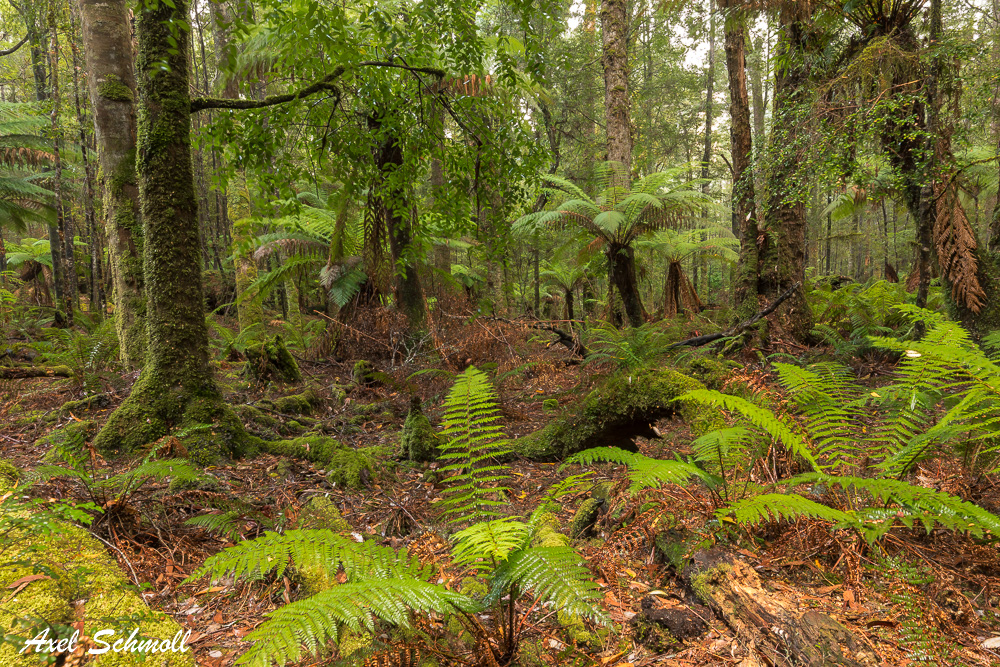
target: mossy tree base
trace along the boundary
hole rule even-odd
[[[212,383],[195,390],[182,387],[171,387],[158,379],[156,374],[146,369],[140,376],[128,397],[111,416],[94,441],[95,447],[104,454],[119,455],[129,454],[167,435],[173,435],[179,438],[193,460],[205,465],[224,457],[239,458],[256,450],[257,439],[247,433],[240,420]]]

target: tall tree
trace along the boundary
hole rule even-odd
[[[810,23],[814,9],[812,0],[781,3],[778,13],[780,28],[776,58],[773,116],[774,126],[769,137],[766,166],[763,174],[767,195],[764,216],[765,241],[760,248],[758,293],[770,299],[776,298],[798,281],[800,286],[773,320],[783,332],[798,341],[809,340],[813,324],[811,311],[806,301],[804,287],[805,263],[806,202],[808,195],[808,175],[802,165],[807,161],[810,144],[805,121],[808,116],[807,82],[809,74],[805,51],[809,38]]]
[[[143,237],[135,163],[136,155],[136,87],[131,35],[126,0],[77,0],[81,17],[82,33],[88,76],[88,91],[94,115],[95,135],[98,148],[105,220],[114,293],[115,321],[123,364],[133,368],[143,367],[146,346],[146,301],[143,273]]]
[[[623,164],[624,169],[622,173],[627,180],[631,177],[632,154],[633,145],[631,131],[628,52],[628,16],[626,0],[602,0],[600,12],[602,32],[602,61],[605,85],[605,106],[607,134],[607,161]]]
[[[750,106],[747,87],[746,66],[746,12],[730,0],[726,5],[731,9],[726,13],[724,41],[729,85],[731,126],[731,149],[733,173],[732,204],[732,231],[741,241],[736,279],[734,304],[737,316],[742,321],[748,318],[758,310],[758,239],[759,233],[756,210],[754,176],[752,168],[752,139]]]
[[[206,460],[221,453],[240,454],[246,444],[246,432],[217,389],[209,363],[208,336],[203,307],[199,228],[190,143],[191,113],[188,74],[188,4],[183,0],[144,0],[138,11],[136,25],[138,41],[138,114],[137,171],[145,243],[144,259],[147,299],[148,344],[145,365],[129,396],[113,414],[95,440],[95,446],[102,451],[129,452],[178,428],[195,433],[187,448],[192,455]]]

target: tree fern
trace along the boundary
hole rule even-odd
[[[502,496],[509,490],[499,484],[509,477],[507,466],[498,462],[499,458],[510,453],[499,420],[499,410],[491,383],[484,373],[473,366],[458,376],[444,403],[443,435],[448,439],[442,447],[439,459],[450,463],[441,469],[443,473],[453,473],[447,478],[441,506],[444,514],[452,521],[488,519],[499,516],[498,508],[506,503]]]
[[[452,559],[456,565],[473,567],[482,570],[494,568],[500,563],[506,560],[511,553],[526,546],[530,541],[532,530],[527,524],[517,521],[500,519],[476,523],[452,536],[456,543],[452,551]]]
[[[738,523],[754,525],[780,519],[793,520],[802,517],[810,517],[832,522],[841,527],[857,528],[861,525],[857,518],[847,513],[808,499],[796,494],[768,493],[749,497],[733,503],[719,511],[719,516],[729,516]]]

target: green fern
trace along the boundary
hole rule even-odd
[[[574,617],[589,618],[598,622],[605,622],[605,618],[597,604],[600,598],[597,585],[593,581],[590,573],[583,565],[579,555],[571,547],[532,547],[515,552],[495,570],[490,580],[490,591],[484,601],[485,605],[493,605],[512,592],[532,590],[534,594],[544,602],[549,603],[564,613]]]
[[[614,447],[599,447],[582,451],[567,458],[565,463],[587,465],[597,462],[606,462],[626,465],[629,469],[628,474],[631,481],[629,491],[634,494],[645,488],[657,488],[663,484],[686,484],[692,477],[708,480],[706,473],[693,464],[678,460],[662,460],[650,458],[638,453],[633,453]]]
[[[506,560],[511,553],[523,548],[530,542],[532,531],[528,524],[506,519],[497,520],[479,522],[453,535],[456,544],[452,551],[452,559],[456,565],[472,567],[481,570],[493,569],[500,563]]]
[[[380,580],[376,586],[367,581],[338,585],[305,599],[284,606],[268,614],[268,619],[245,637],[254,644],[235,664],[266,667],[276,663],[280,665],[298,661],[307,655],[315,655],[327,642],[338,639],[342,626],[357,632],[375,632],[376,619],[403,628],[411,628],[410,614],[445,613],[457,610],[470,613],[480,610],[478,604],[466,596],[423,581],[411,579]]]
[[[451,522],[488,519],[500,516],[497,508],[505,505],[504,494],[510,491],[499,484],[509,476],[507,466],[497,462],[500,457],[510,454],[499,420],[499,411],[494,391],[486,375],[472,365],[457,378],[444,403],[443,434],[448,440],[441,448],[439,460],[449,462],[441,471],[452,474],[447,478],[441,506],[443,513]]]

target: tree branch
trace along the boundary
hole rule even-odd
[[[191,113],[207,109],[220,109],[239,110],[256,109],[270,107],[305,98],[322,91],[329,91],[339,94],[339,89],[334,83],[348,71],[348,67],[342,65],[335,68],[333,72],[310,85],[295,92],[269,96],[261,100],[251,100],[199,97],[191,100]],[[387,67],[428,74],[441,78],[445,77],[445,71],[436,68],[422,67],[413,67],[397,63],[381,61],[363,61],[350,67]]]
[[[688,339],[670,345],[668,349],[684,346],[698,347],[725,338],[733,337],[741,334],[761,319],[771,314],[776,308],[793,294],[801,286],[801,282],[796,282],[770,305],[756,314],[751,318],[727,331],[719,333],[709,334]]]
[[[5,56],[11,55],[20,49],[28,40],[28,35],[24,35],[26,36],[19,42],[14,46],[9,49],[0,50],[0,57]]]

